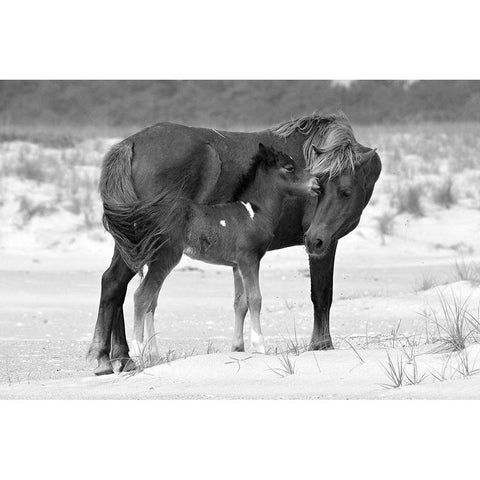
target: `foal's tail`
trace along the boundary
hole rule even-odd
[[[178,230],[181,225],[185,216],[183,209],[174,213],[181,204],[181,188],[170,188],[147,200],[139,200],[135,192],[132,176],[131,165],[133,154],[133,144],[128,142],[121,142],[113,147],[104,158],[100,178],[99,188],[104,210],[103,223],[107,231],[113,236],[117,248],[128,267],[135,272],[141,272],[144,265],[150,263],[161,248],[172,236],[172,230]]]

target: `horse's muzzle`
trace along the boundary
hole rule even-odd
[[[321,257],[325,256],[329,249],[331,242],[331,238],[326,235],[316,235],[312,236],[307,232],[304,236],[304,243],[307,253],[312,256],[321,258]]]

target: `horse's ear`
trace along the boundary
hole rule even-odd
[[[359,166],[362,166],[368,164],[376,154],[376,148],[375,148],[360,154]]]
[[[368,151],[360,154],[360,158],[359,165],[364,169],[365,173],[365,187],[366,191],[365,206],[369,201],[373,192],[375,184],[378,179],[382,169],[382,166],[380,158],[376,152],[376,149],[372,149]]]

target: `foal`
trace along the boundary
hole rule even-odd
[[[184,221],[179,238],[171,238],[179,252],[177,264],[183,252],[192,258],[215,264],[233,266],[235,293],[234,307],[235,313],[235,327],[232,347],[232,351],[244,351],[243,324],[247,311],[250,310],[251,326],[251,345],[255,352],[265,353],[265,346],[260,324],[261,296],[259,284],[259,264],[273,238],[282,211],[283,201],[288,195],[303,196],[316,196],[320,188],[317,178],[304,170],[300,170],[290,156],[260,144],[258,152],[253,158],[252,165],[240,184],[234,197],[237,201],[232,203],[215,205],[200,205],[186,199],[177,200],[176,208],[185,209]],[[135,295],[135,309],[133,355],[140,356],[145,321],[153,355],[158,354],[154,335],[153,314],[156,304],[156,299],[161,287],[150,275],[150,269]]]

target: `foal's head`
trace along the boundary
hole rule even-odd
[[[296,162],[290,156],[271,147],[267,147],[260,143],[258,151],[254,158],[254,164],[257,163],[259,169],[262,169],[267,175],[269,185],[274,187],[279,191],[288,195],[299,196],[316,196],[320,190],[320,185],[317,177],[311,174],[306,170],[298,166]]]

